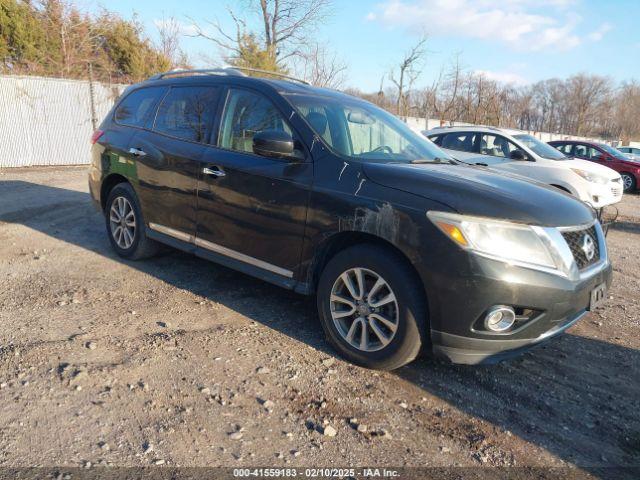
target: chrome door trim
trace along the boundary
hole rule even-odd
[[[255,266],[289,278],[293,278],[293,272],[244,254],[220,245],[215,243],[198,238],[195,239],[195,245],[220,254]]]
[[[195,238],[193,235],[158,224],[154,223],[149,223],[149,228],[164,234],[178,239],[186,242],[194,244],[195,242]]]
[[[277,274],[289,278],[293,278],[293,272],[234,250],[228,248],[218,244],[198,238],[190,234],[155,223],[150,223],[149,228],[156,231],[214,252],[222,255],[257,267]]]

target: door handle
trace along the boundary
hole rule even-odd
[[[203,171],[203,173],[207,175],[211,175],[217,177],[222,177],[226,176],[226,174],[220,167],[214,166],[210,168],[208,167],[204,167],[202,171]]]
[[[146,156],[146,152],[140,149],[136,148],[130,148],[129,151],[129,153],[136,157],[141,157]]]

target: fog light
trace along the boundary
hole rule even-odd
[[[512,307],[500,305],[491,308],[487,314],[484,321],[484,325],[487,330],[497,332],[501,332],[509,329],[515,323],[515,313]]]

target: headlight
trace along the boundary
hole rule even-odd
[[[558,268],[554,256],[541,236],[535,228],[530,226],[503,221],[434,211],[430,211],[426,215],[435,225],[453,241],[461,247],[479,254],[507,262],[534,265],[554,269]]]
[[[609,183],[609,179],[600,175],[595,174],[584,170],[578,169],[572,169],[571,170],[589,182],[605,185]]]

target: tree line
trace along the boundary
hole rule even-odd
[[[0,73],[51,76],[67,78],[85,79],[91,76],[99,80],[119,82],[136,82],[156,72],[168,70],[177,62],[159,45],[155,45],[147,38],[141,25],[136,19],[126,20],[114,13],[104,10],[93,16],[62,0],[23,1],[19,0],[0,0]]]
[[[551,79],[521,86],[495,81],[484,74],[465,70],[458,55],[442,68],[429,85],[418,85],[428,61],[427,37],[423,36],[406,52],[400,52],[397,62],[382,75],[378,92],[364,92],[354,87],[346,88],[347,64],[316,36],[318,27],[330,20],[333,8],[332,0],[238,0],[236,9],[227,8],[228,22],[223,24],[216,18],[209,20],[191,20],[190,33],[186,34],[179,22],[172,18],[163,20],[159,25],[158,42],[151,42],[137,19],[128,20],[104,9],[93,17],[62,0],[0,0],[0,72],[78,78],[93,78],[111,81],[136,82],[160,71],[189,66],[189,60],[180,47],[181,38],[186,35],[203,38],[216,47],[223,62],[229,65],[296,75],[318,86],[340,89],[364,98],[398,115],[437,118],[441,123],[460,122],[623,140],[640,139],[640,84],[635,81],[619,84],[607,77],[579,73],[566,79]],[[203,57],[202,61],[213,66],[219,64],[218,58]]]

